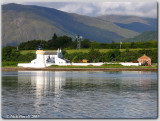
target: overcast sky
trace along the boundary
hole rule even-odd
[[[36,5],[53,8],[63,11],[71,13],[76,13],[84,15],[94,16],[98,16],[106,14],[127,15],[132,15],[146,17],[156,18],[157,16],[157,3],[156,1],[150,2],[102,2],[104,1],[96,2],[51,2],[51,0],[48,0],[48,2],[36,2],[39,1],[43,1],[41,0],[3,0],[2,3],[18,3],[23,4]]]

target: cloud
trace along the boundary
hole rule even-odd
[[[68,12],[73,13],[77,13],[85,15],[92,14],[94,10],[94,8],[89,6],[88,4],[82,3],[79,4],[75,3],[70,3],[72,4],[67,4],[57,9],[59,10]]]
[[[59,10],[72,13],[76,13],[84,15],[97,16],[103,15],[106,14],[124,15],[130,15],[146,17],[156,18],[157,16],[157,2],[72,2],[66,3],[68,2],[64,3],[62,4],[64,5],[60,5],[56,7],[55,8]]]
[[[150,17],[154,18],[157,17],[157,3],[155,2],[106,2],[97,4],[96,5],[99,10],[96,14],[99,15],[108,14],[125,15],[132,15],[146,17]]]
[[[43,0],[32,0],[35,2],[25,2],[28,1],[32,1],[30,0],[16,0],[17,3],[30,4],[36,5],[53,8],[63,11],[71,13],[76,13],[84,15],[94,16],[98,16],[106,14],[111,15],[109,14],[122,15],[131,15],[136,16],[147,17],[156,18],[157,16],[157,2],[153,1],[154,2],[101,2],[103,1],[99,2],[49,2],[54,0],[45,0],[48,2],[41,2]],[[14,1],[12,0],[5,0],[6,2],[9,1]],[[41,1],[40,2],[36,2],[39,1]]]
[[[6,4],[6,3],[20,3],[21,4],[21,3],[26,3],[26,2],[57,2],[57,1],[61,1],[61,0],[2,0],[2,3],[5,3]],[[65,1],[65,0],[62,0]],[[67,0],[66,1],[67,1]]]

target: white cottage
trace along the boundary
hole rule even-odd
[[[69,60],[65,59],[64,59],[60,48],[60,51],[59,49],[56,51],[44,51],[40,49],[36,51],[36,59],[32,60],[31,63],[19,63],[18,66],[27,67],[39,67],[39,68],[43,67],[47,67],[53,65],[67,65],[68,62],[69,64]]]

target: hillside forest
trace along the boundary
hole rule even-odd
[[[22,54],[21,51],[28,50],[37,50],[38,45],[41,43],[43,47],[43,49],[47,51],[48,50],[58,50],[56,49],[60,48],[62,49],[63,57],[71,61],[72,62],[82,62],[82,59],[86,59],[90,62],[133,62],[137,61],[138,58],[144,54],[148,56],[152,59],[152,63],[157,63],[158,57],[158,51],[157,46],[158,48],[158,43],[156,40],[152,40],[145,42],[122,42],[121,47],[120,49],[120,43],[115,43],[114,41],[111,43],[101,43],[94,41],[91,42],[89,39],[83,39],[81,42],[81,48],[84,49],[88,49],[88,52],[84,52],[80,50],[76,51],[77,52],[68,53],[67,50],[72,50],[74,51],[77,47],[77,40],[72,40],[72,38],[68,36],[59,36],[59,37],[54,33],[51,39],[47,41],[43,40],[34,40],[20,43],[17,47],[9,46],[3,47],[2,52],[2,62],[29,62],[37,57],[35,53],[30,53]],[[109,51],[105,52],[99,51],[102,49],[109,49]]]

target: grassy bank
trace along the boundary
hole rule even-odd
[[[63,49],[69,54],[79,52],[87,53],[91,50],[89,49],[79,49],[81,50],[75,49]],[[36,51],[37,50],[23,50],[19,52],[24,55],[28,53],[34,53],[35,55]],[[108,52],[115,49],[96,49],[94,50],[99,50],[101,52],[105,52],[103,53]],[[144,50],[143,48],[137,48],[135,49],[130,49],[128,50],[133,51],[138,50],[136,51],[140,50]],[[155,50],[155,48],[146,48],[145,50],[151,50]],[[127,50],[126,49],[122,49],[119,51],[123,52]],[[44,50],[47,51],[58,51],[56,50]]]
[[[157,64],[155,63],[156,64],[152,64],[152,66],[124,66],[120,64],[104,64],[101,66],[91,66],[93,65],[85,66],[61,66],[53,65],[49,67],[46,68],[147,68],[145,69],[150,68],[157,68]],[[28,63],[26,62],[2,62],[2,67],[19,67],[17,66],[18,64],[19,63]]]
[[[2,67],[17,67],[17,66],[19,62],[14,62],[10,61],[8,62],[2,62]]]
[[[46,68],[157,68],[157,64],[153,64],[152,66],[124,66],[120,64],[104,64],[101,66],[91,66],[93,65],[85,66],[61,66],[53,65],[49,67]]]
[[[23,62],[11,61],[5,61],[7,62],[2,62],[2,67],[19,67],[17,66],[18,64],[19,63],[29,63],[27,62]]]

